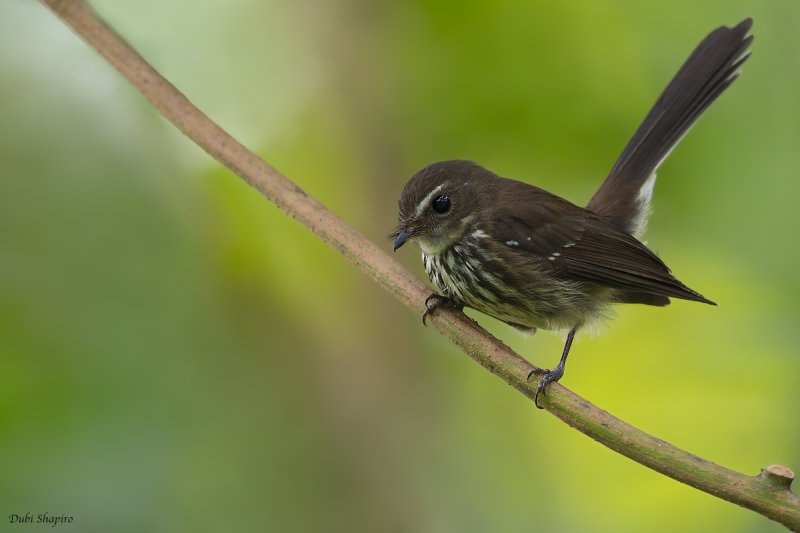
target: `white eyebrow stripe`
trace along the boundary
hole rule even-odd
[[[415,212],[415,217],[419,217],[423,211],[428,205],[434,196],[436,194],[444,188],[445,184],[440,184],[424,197],[422,201],[418,205]]]

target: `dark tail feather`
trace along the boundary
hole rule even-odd
[[[661,295],[654,295],[642,292],[635,292],[627,291],[625,292],[621,292],[617,298],[619,303],[625,303],[642,304],[654,306],[664,306],[669,304],[670,302],[669,298]]]
[[[711,32],[696,48],[663,92],[625,148],[604,182],[587,205],[587,209],[605,217],[616,226],[627,233],[635,235],[643,229],[649,207],[649,200],[652,184],[646,184],[661,163],[704,111],[739,75],[738,69],[751,54],[746,51],[753,39],[752,35],[746,36],[753,23],[749,17],[733,28],[721,27]]]

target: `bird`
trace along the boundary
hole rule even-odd
[[[733,27],[722,26],[712,31],[700,42],[662,92],[587,205],[582,207],[534,185],[500,176],[474,162],[460,159],[432,163],[413,175],[403,187],[398,202],[398,226],[392,234],[394,252],[411,240],[419,245],[426,273],[439,291],[426,298],[422,320],[441,307],[472,308],[507,323],[522,333],[533,334],[539,329],[566,332],[565,343],[558,365],[544,372],[533,397],[537,408],[548,384],[561,380],[576,332],[609,319],[612,304],[633,303],[664,307],[674,298],[717,305],[678,280],[663,261],[641,241],[650,213],[650,203],[658,167],[713,101],[739,77],[742,65],[750,56],[752,18],[748,18]]]

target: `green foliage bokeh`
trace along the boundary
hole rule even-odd
[[[115,71],[42,6],[27,0],[3,0],[0,11],[0,518],[25,512],[74,515],[74,531],[533,531],[782,531],[766,519],[671,481],[605,449],[554,419],[471,362],[338,255],[175,132]],[[461,156],[585,204],[660,91],[697,42],[712,28],[753,16],[756,41],[742,77],[708,112],[660,170],[647,240],[682,281],[721,304],[717,308],[677,301],[665,309],[625,306],[603,334],[579,338],[563,384],[630,423],[708,459],[750,474],[773,462],[800,469],[798,282],[797,196],[800,191],[800,39],[793,26],[800,14],[797,2],[726,1],[650,3],[628,1],[502,2],[233,1],[213,3],[97,0],[93,5],[133,46],[207,114],[387,251],[399,190],[411,174],[429,162]],[[558,359],[562,339],[544,332],[526,340],[493,319],[471,314],[538,366],[549,367]],[[397,259],[424,278],[416,250],[403,248]]]

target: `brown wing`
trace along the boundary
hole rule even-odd
[[[516,189],[516,194],[495,206],[496,216],[487,225],[486,233],[500,244],[551,270],[553,274],[564,279],[591,282],[629,293],[626,301],[664,305],[667,301],[647,296],[672,297],[714,304],[676,279],[662,260],[635,238],[618,230],[608,222],[590,212],[538,188],[521,184]]]

